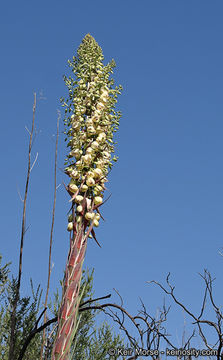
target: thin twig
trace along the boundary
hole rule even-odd
[[[52,248],[53,234],[55,215],[56,198],[57,184],[57,161],[58,147],[59,129],[60,113],[58,115],[57,124],[56,143],[55,148],[55,152],[54,173],[54,199],[53,204],[52,219],[51,228],[50,239],[49,254],[48,269],[48,273],[47,286],[45,300],[44,306],[47,307],[48,297],[50,284],[51,270],[51,262]],[[45,340],[45,328],[43,331],[43,337],[42,341],[40,359],[42,360],[43,358],[43,352]],[[46,312],[45,311],[44,318],[44,323],[46,322],[47,316]]]
[[[30,169],[30,173],[31,172],[38,158],[38,151],[35,158],[35,159]]]

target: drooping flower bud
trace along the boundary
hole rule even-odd
[[[87,219],[89,221],[90,219],[91,221],[94,216],[94,213],[88,212],[85,214],[86,221]]]
[[[69,222],[67,226],[67,229],[69,232],[73,230],[73,222]]]
[[[95,183],[95,181],[92,177],[88,177],[90,178],[87,178],[86,183],[88,186],[93,186]]]
[[[101,204],[103,201],[102,197],[98,196],[97,195],[94,199],[95,206],[96,205]]]
[[[78,186],[74,183],[73,178],[70,182],[69,186],[69,190],[73,193],[74,193],[78,190]]]
[[[83,200],[83,196],[79,195],[77,195],[75,199],[76,204],[77,203],[81,203]]]

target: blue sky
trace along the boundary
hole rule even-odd
[[[223,84],[222,17],[223,5],[221,1],[191,0],[108,2],[100,1],[41,1],[2,2],[0,14],[1,54],[0,58],[1,78],[1,123],[0,142],[1,164],[1,252],[5,261],[12,261],[12,271],[17,271],[21,226],[22,204],[18,195],[18,189],[24,193],[28,143],[28,136],[25,126],[30,127],[32,118],[33,91],[37,92],[37,108],[36,119],[37,135],[33,149],[33,159],[38,151],[38,160],[32,172],[29,194],[27,220],[29,227],[25,240],[22,292],[29,294],[29,278],[45,287],[47,270],[49,238],[53,197],[53,170],[57,109],[61,110],[59,98],[67,94],[62,75],[70,73],[66,61],[74,55],[83,37],[89,32],[103,49],[105,63],[114,58],[117,65],[114,77],[117,84],[123,84],[123,94],[119,97],[118,108],[123,114],[117,138],[117,153],[119,160],[110,174],[108,195],[112,192],[112,197],[104,207],[105,221],[97,231],[97,239],[103,245],[101,250],[89,239],[85,265],[95,268],[95,296],[102,296],[116,289],[121,293],[129,312],[134,313],[140,306],[140,296],[153,314],[162,303],[165,294],[145,282],[153,279],[163,282],[170,271],[179,298],[195,312],[199,310],[203,286],[198,274],[206,268],[216,277],[215,288],[216,299],[220,305],[222,297],[221,286],[223,259],[219,254],[223,241],[222,216],[223,212],[222,125],[223,112],[222,97]],[[65,265],[68,247],[68,242],[66,213],[69,207],[67,195],[62,185],[58,190],[53,250],[53,270],[51,284],[51,294],[57,286]],[[183,327],[184,317],[182,311],[175,312],[174,306],[170,316],[170,327],[174,336]],[[60,130],[58,167],[62,168],[66,150],[63,135],[63,124],[61,120]],[[68,179],[58,170],[58,184]]]

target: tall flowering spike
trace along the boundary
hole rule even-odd
[[[67,190],[71,198],[72,206],[68,221],[67,229],[70,234],[70,247],[66,266],[60,310],[58,316],[58,329],[52,353],[52,360],[68,360],[71,344],[77,330],[78,310],[82,294],[79,293],[83,263],[88,239],[92,235],[97,242],[94,227],[98,227],[101,217],[99,208],[103,203],[104,191],[108,173],[117,157],[113,156],[114,148],[113,134],[117,131],[121,114],[114,109],[117,101],[117,95],[121,93],[122,87],[118,86],[114,87],[114,80],[110,77],[115,66],[114,59],[104,67],[102,50],[93,37],[87,34],[84,38],[77,52],[77,57],[73,57],[72,61],[68,61],[75,78],[63,76],[70,95],[67,100],[61,99],[62,105],[65,109],[65,130],[68,152],[65,162],[65,171],[69,178]]]

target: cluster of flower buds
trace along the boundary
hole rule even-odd
[[[66,116],[65,121],[68,146],[70,150],[66,160],[66,173],[71,178],[67,189],[75,206],[75,212],[68,219],[67,231],[72,231],[74,224],[81,223],[83,218],[90,226],[90,223],[97,227],[99,225],[100,217],[99,206],[103,203],[104,191],[108,173],[112,166],[113,162],[118,159],[112,155],[114,151],[113,133],[118,129],[120,113],[114,110],[117,96],[121,90],[121,86],[113,88],[114,80],[109,78],[115,65],[114,60],[104,67],[102,62],[103,58],[102,50],[93,38],[88,33],[83,40],[78,51],[78,57],[69,62],[69,63],[77,79],[75,82],[71,77],[65,77],[65,82],[69,91],[69,98],[66,102],[62,99]]]

